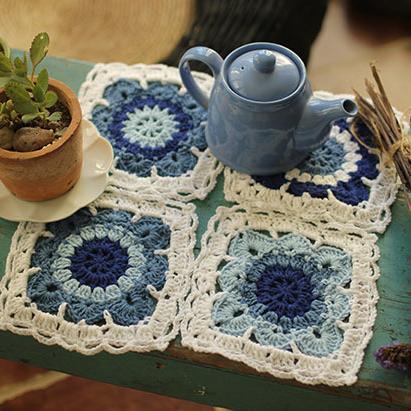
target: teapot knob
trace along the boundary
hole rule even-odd
[[[254,56],[253,57],[253,64],[256,70],[263,73],[269,73],[273,71],[275,67],[276,62],[276,58],[275,53],[269,50],[261,50],[257,52],[256,52]]]

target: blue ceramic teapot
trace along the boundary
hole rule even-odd
[[[269,43],[252,43],[241,47],[230,53],[224,61],[217,52],[205,47],[195,47],[188,50],[183,56],[179,65],[181,78],[187,90],[199,104],[208,109],[208,118],[206,130],[206,137],[209,148],[218,159],[232,168],[247,174],[262,175],[270,175],[291,169],[303,160],[309,153],[322,145],[327,138],[332,122],[338,119],[353,116],[357,113],[357,107],[354,101],[346,98],[342,99],[326,100],[314,97],[306,73],[304,64],[294,52],[280,45]],[[190,73],[189,60],[197,60],[209,66],[216,79],[209,98],[199,87]]]

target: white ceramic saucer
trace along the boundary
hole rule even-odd
[[[0,217],[8,220],[15,221],[50,222],[59,220],[69,216],[79,209],[85,206],[97,198],[104,190],[108,182],[108,172],[111,166],[113,159],[113,150],[110,143],[100,135],[97,129],[89,120],[82,119],[83,135],[83,167],[79,180],[71,190],[65,194],[55,199],[41,202],[31,202],[20,200],[13,196],[0,181]]]

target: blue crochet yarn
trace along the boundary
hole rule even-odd
[[[131,290],[123,294],[120,299],[112,302],[109,306],[109,310],[115,322],[121,325],[129,325],[135,323],[135,318],[142,319],[152,314],[155,308],[155,302],[144,289],[144,283],[141,283]]]
[[[107,87],[104,93],[104,98],[108,100],[109,106],[98,105],[93,109],[92,120],[102,134],[111,141],[116,155],[118,168],[141,177],[146,177],[150,175],[152,166],[156,166],[160,176],[179,176],[194,168],[198,160],[191,152],[192,146],[202,150],[206,149],[204,127],[200,124],[206,120],[206,111],[197,105],[188,93],[180,94],[177,86],[169,84],[152,83],[144,90],[137,81],[124,79]]]
[[[92,215],[87,209],[81,209],[72,216],[59,222],[47,224],[47,229],[54,237],[42,237],[37,241],[30,265],[41,269],[29,279],[27,295],[42,311],[55,314],[62,303],[67,303],[66,316],[68,321],[77,322],[84,319],[87,324],[102,324],[104,320],[104,311],[108,311],[116,323],[125,326],[135,324],[152,314],[157,304],[146,288],[149,284],[160,290],[164,287],[168,261],[166,256],[154,254],[156,250],[168,249],[170,242],[170,228],[157,217],[143,217],[135,223],[131,221],[133,214],[125,211],[116,211],[109,209],[99,209],[96,215]]]
[[[287,180],[284,173],[272,176],[253,176],[254,180],[268,188],[278,190],[281,186],[290,183],[286,191],[297,196],[301,196],[305,193],[309,193],[313,198],[327,198],[329,189],[338,200],[350,205],[356,205],[369,199],[369,188],[361,181],[362,177],[372,180],[378,176],[378,157],[371,153],[364,147],[357,143],[357,152],[362,157],[356,164],[358,170],[349,173],[350,178],[348,182],[342,181],[338,181],[336,185],[320,184],[316,184],[312,182],[300,182],[295,179]],[[345,153],[342,145],[333,139],[329,139],[323,146],[311,154],[311,156],[301,163],[297,168],[312,175],[327,175],[339,169],[344,161],[344,157]],[[360,123],[359,128],[359,132],[364,141],[368,144],[372,142],[372,137],[365,125]],[[349,127],[346,120],[341,120],[336,123],[341,131],[349,131]],[[351,141],[356,142],[355,138],[352,136]]]
[[[93,289],[96,287],[106,288],[109,284],[115,284],[119,278],[123,275],[128,267],[128,255],[126,249],[121,247],[119,241],[112,241],[106,238],[83,242],[81,247],[76,249],[74,255],[70,258],[71,262],[70,269],[72,273],[72,277],[78,280],[80,284],[88,285]]]
[[[292,340],[303,353],[319,357],[330,355],[342,345],[343,333],[336,323],[348,317],[350,313],[350,298],[341,289],[350,282],[352,270],[351,258],[341,250],[333,247],[325,246],[314,248],[308,239],[300,235],[288,234],[275,240],[265,234],[249,230],[238,235],[231,241],[228,254],[235,258],[223,267],[218,278],[219,286],[224,293],[214,304],[213,315],[215,326],[224,333],[237,336],[242,335],[251,328],[253,338],[262,345],[272,345],[285,350],[291,350],[290,344]]]
[[[54,279],[51,275],[47,274],[41,275],[36,275],[31,278],[28,284],[28,288],[27,292],[32,301],[36,302],[38,308],[42,311],[56,313],[59,307],[65,300],[65,294],[62,288],[62,284]]]
[[[312,153],[299,167],[301,171],[309,173],[313,175],[328,175],[340,169],[344,161],[345,152],[343,146],[334,140],[330,139],[324,143],[324,145]]]
[[[304,315],[310,308],[314,298],[313,293],[313,286],[311,282],[310,277],[305,275],[304,271],[300,270],[296,270],[289,266],[284,267],[268,264],[256,284],[256,288],[255,292],[258,302],[265,305],[268,311],[274,311],[280,317],[284,316],[292,319],[298,316]]]

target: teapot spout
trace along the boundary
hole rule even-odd
[[[312,96],[306,106],[302,117],[298,125],[297,133],[298,141],[298,146],[304,149],[314,150],[323,144],[328,135],[330,128],[332,122],[343,118],[352,117],[358,113],[358,109],[355,101],[349,98],[328,99],[324,99]]]

